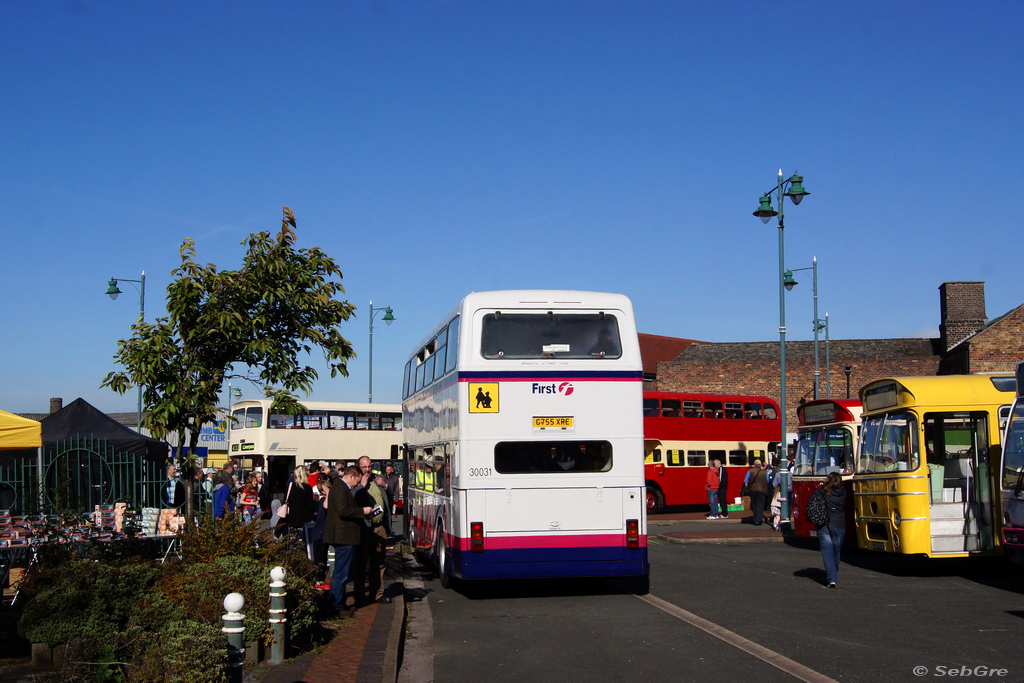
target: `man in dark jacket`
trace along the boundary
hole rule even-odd
[[[351,491],[360,481],[362,475],[359,467],[351,466],[344,470],[340,478],[331,488],[328,498],[327,518],[323,539],[324,543],[332,547],[335,554],[335,563],[331,581],[331,607],[337,613],[345,609],[345,585],[347,581],[355,549],[361,542],[364,517],[373,511],[371,507],[359,507]]]
[[[728,472],[721,460],[716,458],[715,461],[715,466],[719,473],[719,477],[718,502],[721,510],[720,517],[726,519],[729,517],[728,512],[728,502],[727,498],[728,480]]]

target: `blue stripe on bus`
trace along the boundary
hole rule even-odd
[[[448,549],[451,564],[450,573],[464,579],[587,577],[626,576],[648,575],[649,569],[646,548],[635,550],[626,550],[621,547],[603,547],[599,548],[556,548],[489,550],[482,553],[466,552]]]
[[[518,371],[474,371],[470,372],[464,371],[458,374],[459,381],[493,379],[497,380],[506,379],[529,381],[533,379],[555,380],[560,379],[573,380],[596,379],[594,380],[621,379],[642,381],[643,375],[642,371],[546,371],[520,370]]]

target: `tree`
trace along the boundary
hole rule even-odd
[[[340,282],[342,274],[335,261],[318,248],[296,249],[296,221],[290,208],[284,207],[281,229],[274,238],[267,232],[254,233],[246,240],[249,248],[239,271],[218,271],[215,264],[198,265],[195,241],[186,237],[181,248],[181,266],[171,273],[177,278],[167,287],[167,316],[150,324],[140,320],[133,325],[131,339],[119,341],[115,358],[125,369],[107,374],[102,383],[122,395],[134,386],[143,388],[143,401],[148,412],[142,423],[158,438],[177,433],[180,444],[188,443],[188,455],[179,458],[186,490],[186,516],[193,517],[193,477],[197,461],[195,454],[202,424],[216,420],[218,396],[225,381],[238,377],[252,382],[284,412],[303,412],[295,391],[308,394],[319,374],[303,360],[316,349],[321,350],[333,376],[348,376],[347,361],[355,356],[351,343],[340,334],[340,324],[350,318],[356,308],[336,297],[345,292]]]

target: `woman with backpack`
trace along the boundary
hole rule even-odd
[[[822,495],[827,513],[827,521],[821,524],[817,524],[817,534],[825,568],[828,588],[836,588],[841,549],[845,534],[845,507],[847,492],[843,484],[841,475],[833,471],[811,497]]]

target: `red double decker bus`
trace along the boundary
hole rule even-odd
[[[754,396],[657,392],[644,392],[645,471],[647,511],[653,513],[669,505],[708,505],[705,487],[708,463],[717,458],[725,465],[728,472],[727,504],[739,496],[746,470],[757,459],[764,460],[778,451],[780,432],[778,403],[768,397]]]
[[[816,537],[816,527],[806,520],[805,506],[812,493],[833,471],[842,474],[849,498],[852,502],[852,475],[858,452],[862,406],[861,401],[854,399],[817,399],[798,406],[798,443],[795,463],[792,475],[792,493],[791,502],[795,534],[802,537]],[[854,528],[854,504],[846,506],[848,530]]]

